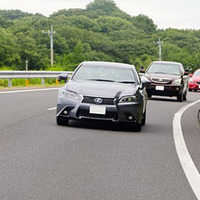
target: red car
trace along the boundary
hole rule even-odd
[[[188,76],[190,76],[189,83],[189,91],[195,90],[194,91],[200,90],[200,69],[198,69],[192,74]]]

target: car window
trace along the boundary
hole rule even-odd
[[[196,76],[200,76],[200,70],[196,70],[198,71],[195,71],[193,75]]]
[[[162,63],[153,63],[149,68],[147,71],[147,73],[158,73],[165,74],[180,75],[180,68],[178,64]]]
[[[117,67],[105,66],[94,66],[82,65],[78,70],[73,77],[74,80],[101,80],[117,82],[135,82],[135,78],[134,73],[130,68]]]

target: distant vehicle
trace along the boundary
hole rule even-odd
[[[147,80],[141,80],[134,66],[126,64],[107,62],[82,62],[77,68],[68,82],[60,90],[58,95],[57,110],[57,125],[68,125],[70,119],[81,119],[104,120],[115,122],[126,122],[132,125],[133,123],[135,131],[141,131],[141,126],[145,125],[146,117],[146,111],[147,99],[146,86],[151,83]],[[59,79],[67,80],[67,76],[60,74]]]
[[[194,73],[189,75],[190,76],[189,83],[189,91],[195,90],[194,91],[200,90],[200,69],[197,69]]]
[[[177,62],[161,61],[153,61],[149,66],[146,71],[144,75],[147,78],[151,81],[151,85],[147,87],[148,98],[149,97],[150,99],[152,95],[166,96],[170,96],[171,97],[175,96],[177,97],[177,101],[182,102],[182,101],[187,99],[188,81],[188,73],[184,71],[183,65],[182,64]]]

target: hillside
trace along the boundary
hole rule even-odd
[[[153,42],[160,38],[164,42],[162,48],[162,59],[182,62],[184,66],[195,69],[200,66],[200,31],[194,30],[180,30],[176,29],[158,30],[152,19],[145,15],[131,16],[119,9],[112,0],[93,0],[95,1],[87,5],[86,9],[77,9],[61,10],[53,14],[49,18],[38,13],[34,15],[29,13],[25,13],[19,10],[0,10],[0,68],[3,69],[7,68],[21,70],[25,70],[25,61],[29,60],[29,69],[37,70],[50,68],[50,40],[48,36],[42,33],[42,30],[49,31],[52,24],[56,32],[54,35],[54,69],[72,70],[81,62],[85,60],[98,60],[122,62],[133,64],[138,67],[142,65],[146,67],[151,61],[158,59],[158,47]]]

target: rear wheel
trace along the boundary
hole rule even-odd
[[[63,117],[59,117],[58,115],[57,120],[57,125],[68,125],[69,123],[69,118]]]

